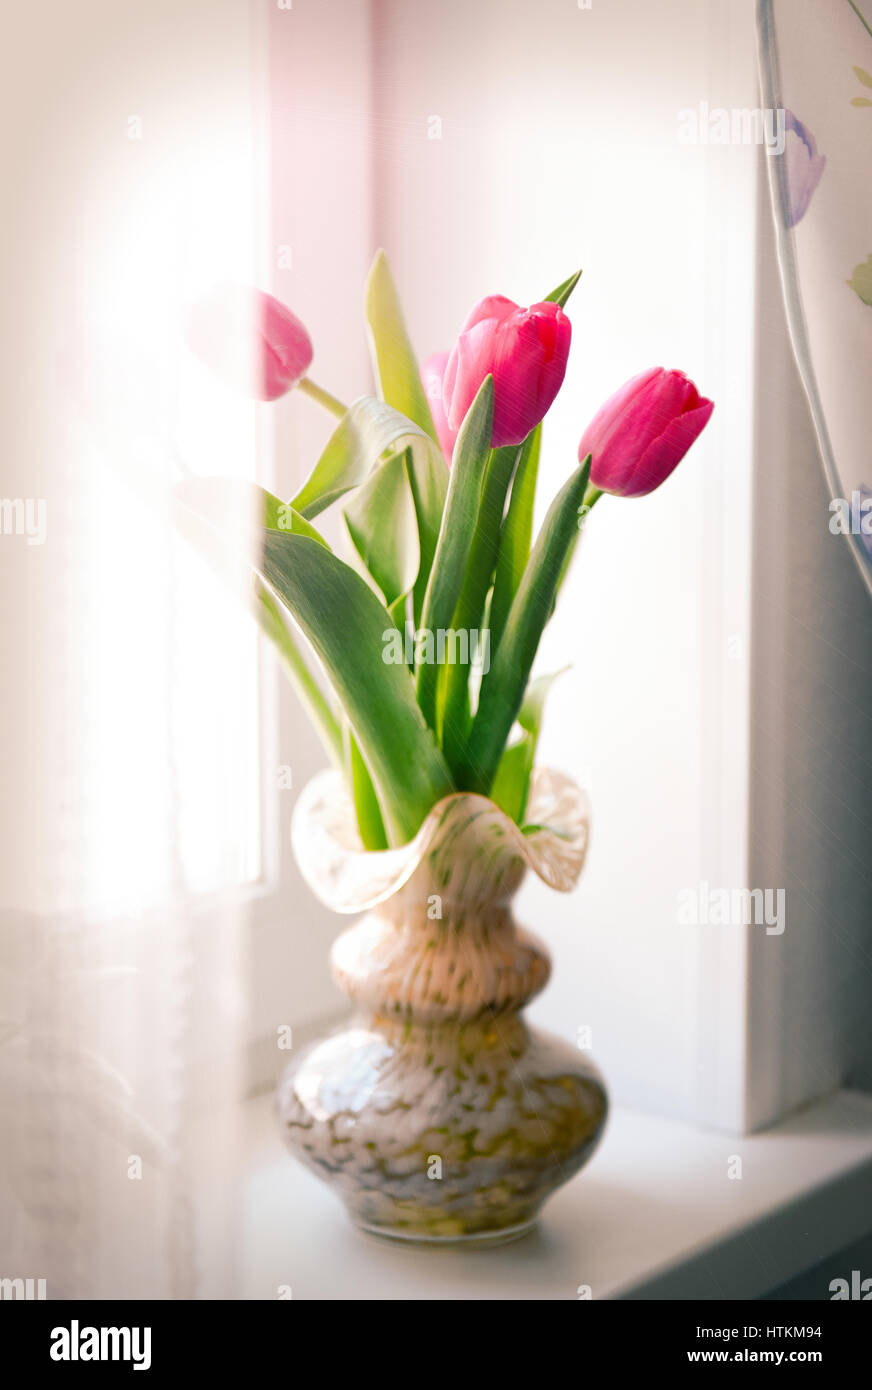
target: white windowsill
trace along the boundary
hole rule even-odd
[[[290,1285],[294,1299],[344,1300],[351,1299],[577,1299],[579,1285],[590,1285],[593,1298],[749,1298],[762,1295],[853,1241],[872,1223],[872,1098],[844,1091],[797,1113],[765,1133],[742,1137],[701,1132],[674,1122],[629,1111],[614,1111],[602,1145],[588,1167],[547,1203],[537,1231],[509,1246],[482,1251],[405,1249],[361,1235],[351,1225],[335,1195],[284,1151],[273,1116],[271,1096],[259,1096],[246,1105],[250,1164],[245,1183],[244,1265],[240,1293],[247,1298],[275,1298],[280,1285]],[[742,1178],[727,1178],[730,1155],[742,1158]]]

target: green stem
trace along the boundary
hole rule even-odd
[[[348,774],[359,833],[365,850],[382,850],[390,848],[377,795],[370,774],[349,725],[345,730],[348,748]]]
[[[507,493],[520,450],[519,445],[494,449],[490,457],[478,518],[467,560],[463,585],[451,626],[468,637],[472,629],[478,630],[496,565],[501,525]],[[442,724],[440,731],[443,750],[457,785],[462,788],[470,774],[467,752],[470,719],[468,686],[470,662],[459,662],[445,669],[445,700]]]
[[[491,652],[495,651],[499,643],[508,613],[529,558],[532,535],[534,502],[540,451],[542,428],[540,423],[528,436],[521,447],[508,508],[499,536],[498,555],[489,620]]]
[[[592,485],[588,485],[581,504],[578,510],[578,519],[576,533],[566,554],[558,580],[554,603],[555,607],[558,594],[568,572],[583,528],[583,520],[586,520],[587,515],[602,495],[603,491]]]
[[[860,20],[867,32],[872,36],[872,29],[855,3],[854,0],[847,0],[850,6]]]
[[[423,606],[421,625],[435,643],[440,630],[450,628],[462,587],[469,553],[472,548],[483,488],[482,469],[489,457],[493,415],[493,378],[489,374],[482,384],[464,420],[457,438],[439,535]],[[440,669],[433,661],[417,664],[416,686],[417,702],[425,720],[432,730],[437,731],[437,697]]]
[[[347,412],[348,407],[331,394],[307,377],[303,377],[298,383],[298,388],[335,416],[342,418]]]
[[[579,509],[587,492],[591,460],[589,456],[570,478],[555,498],[541,528],[510,611],[506,626],[489,671],[483,678],[478,706],[469,742],[471,767],[475,768],[475,782],[466,789],[488,794],[513,723],[519,711],[543,629],[553,609],[560,582],[566,570],[568,556],[577,538]]]

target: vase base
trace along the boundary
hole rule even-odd
[[[356,1228],[365,1235],[373,1237],[383,1242],[395,1245],[450,1249],[489,1249],[517,1241],[536,1228],[538,1217],[532,1218],[516,1225],[499,1229],[456,1234],[432,1235],[394,1230],[355,1221]]]

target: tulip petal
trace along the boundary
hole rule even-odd
[[[263,381],[265,398],[271,400],[283,395],[305,375],[313,359],[312,344],[304,325],[288,308],[270,295],[259,295],[259,326],[263,350]]]
[[[443,382],[449,356],[448,352],[440,352],[431,355],[421,366],[421,376],[440,446],[449,464],[452,458],[456,434],[449,425],[443,402]]]
[[[192,306],[188,316],[187,337],[190,346],[219,378],[244,394],[268,401],[277,399],[298,383],[310,366],[313,356],[312,342],[305,327],[293,313],[273,297],[248,286],[220,283],[208,296]]]
[[[660,486],[672,472],[695,441],[707,423],[714,409],[714,403],[702,397],[698,406],[671,420],[657,438],[651,443],[632,470],[630,477],[622,489],[622,496],[635,497],[646,495]]]
[[[443,383],[443,399],[449,426],[454,432],[458,431],[485,377],[491,373],[491,360],[493,324],[485,319],[469,330],[461,333],[449,358]]]
[[[492,295],[484,298],[472,309],[462,327],[461,332],[466,332],[481,322],[488,320],[498,323],[518,311],[519,306],[505,296],[497,295]]]
[[[524,310],[503,296],[494,295],[483,300],[473,308],[451,354],[443,377],[443,397],[449,429],[457,432],[483,379],[490,373],[494,379],[494,415],[493,448],[520,444],[542,419],[563,382],[571,337],[571,324],[557,303],[543,301]]]
[[[555,304],[541,304],[517,312],[503,321],[497,333],[493,370],[495,381],[494,447],[520,444],[549,409],[564,379],[571,336],[571,324]]]
[[[583,434],[579,447],[579,458],[592,454],[591,484],[600,490],[623,496],[641,496],[653,490],[667,477],[704,427],[713,409],[713,403],[701,397],[695,385],[683,372],[652,368],[627,382],[602,407]]]
[[[515,315],[503,322],[496,338],[493,366],[495,397],[493,445],[499,447],[522,442],[532,427],[528,422],[539,423],[537,415],[542,346],[537,323],[528,312],[524,315]]]
[[[664,368],[654,367],[631,378],[608,399],[596,414],[582,436],[578,452],[580,462],[589,452],[592,456],[591,482],[596,488],[616,493],[622,493],[624,483],[632,471],[634,459],[644,448],[649,436],[640,433],[646,414],[646,402],[656,390],[664,373]],[[642,400],[641,409],[632,413],[637,400]]]
[[[542,414],[547,413],[561,386],[565,375],[571,341],[572,332],[570,320],[562,313],[559,318],[555,316],[553,320],[554,328],[549,351],[541,366],[539,384],[539,394],[540,404],[546,401]]]

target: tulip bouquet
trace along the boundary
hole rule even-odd
[[[289,502],[256,488],[257,544],[248,559],[256,610],[331,757],[346,777],[363,846],[380,850],[410,841],[433,805],[456,789],[486,794],[522,827],[549,677],[531,680],[533,662],[579,534],[580,522],[604,493],[639,498],[665,481],[708,421],[713,406],[681,372],[654,368],[628,381],[596,414],[580,440],[577,465],[555,497],[535,538],[533,512],[543,419],[563,383],[572,335],[566,307],[580,272],[528,309],[498,295],[483,299],[470,313],[451,352],[430,357],[419,370],[386,258],[379,252],[367,281],[366,310],[378,396],[363,395],[347,408],[307,376],[314,352],[301,321],[275,300],[252,290],[226,290],[196,307],[191,316],[190,342],[218,373],[269,401],[296,387],[338,418],[337,426],[303,486]],[[213,483],[190,480],[179,488],[182,511],[208,529],[215,523]],[[256,334],[256,380],[240,381],[241,342],[230,325],[241,303]],[[334,553],[314,522],[334,504],[341,508],[344,556]],[[330,689],[326,694],[311,665],[313,657]]]

